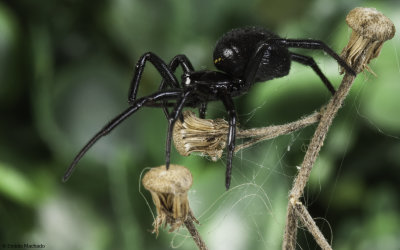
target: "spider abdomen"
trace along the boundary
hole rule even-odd
[[[289,52],[286,48],[274,43],[274,39],[280,39],[280,37],[264,28],[258,27],[247,27],[232,30],[224,34],[218,41],[214,50],[214,63],[218,69],[231,75],[238,78],[242,78],[246,73],[249,64],[254,57],[261,44],[265,44],[269,46],[265,52],[259,65],[254,80],[255,82],[266,81],[275,78],[284,76],[289,73],[291,60]]]
[[[271,49],[266,51],[263,56],[255,77],[255,82],[267,81],[276,78],[282,77],[288,75],[290,70],[291,63],[289,51],[285,48],[275,45],[271,45]]]

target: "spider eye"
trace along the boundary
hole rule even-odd
[[[235,48],[224,48],[217,58],[214,60],[214,64],[218,64],[223,61],[226,60],[231,60],[235,57],[235,53],[234,49],[237,49]]]
[[[225,58],[230,58],[232,57],[234,53],[232,49],[228,48],[227,48],[223,50],[223,53],[222,53]]]
[[[214,60],[214,64],[217,64],[221,62],[222,61],[222,57],[219,57]]]

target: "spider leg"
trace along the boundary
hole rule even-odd
[[[249,61],[246,67],[246,69],[244,75],[245,84],[243,85],[250,87],[252,83],[253,83],[260,64],[263,57],[266,51],[270,48],[270,44],[266,43],[261,43],[263,44],[260,44],[250,60]]]
[[[229,189],[231,180],[232,168],[232,160],[235,147],[236,129],[236,121],[237,117],[236,115],[236,111],[232,98],[227,94],[225,94],[222,99],[222,101],[228,113],[229,121],[229,129],[227,139],[227,153],[226,180],[226,184],[225,182],[226,189]]]
[[[303,39],[274,39],[274,41],[283,46],[288,47],[294,48],[313,49],[313,50],[318,49],[322,50],[325,52],[337,61],[339,65],[343,67],[346,71],[354,75],[356,75],[355,71],[335,52],[328,46],[323,42],[319,40]]]
[[[207,103],[205,102],[203,103],[201,103],[199,109],[199,116],[201,119],[205,119],[207,107]]]
[[[330,82],[322,72],[312,57],[307,56],[294,53],[290,53],[291,57],[292,60],[307,66],[310,66],[314,71],[320,78],[325,85],[332,94],[332,95],[335,94],[335,90],[333,86]]]
[[[129,104],[133,104],[136,99],[137,94],[140,81],[145,67],[146,61],[148,61],[153,64],[160,74],[163,80],[165,80],[171,87],[175,88],[179,88],[179,83],[174,74],[165,63],[165,62],[152,52],[148,52],[141,56],[137,63],[135,67],[135,72],[133,78],[131,82],[128,97]]]
[[[117,126],[121,123],[127,118],[148,103],[155,103],[156,101],[160,101],[179,98],[182,94],[182,91],[179,89],[174,89],[167,91],[160,91],[148,96],[138,99],[133,102],[131,106],[114,118],[103,127],[99,132],[95,134],[79,152],[75,157],[73,161],[65,173],[63,177],[63,182],[66,182],[68,180],[76,166],[79,161],[92,146],[101,138],[109,133]]]
[[[184,55],[177,55],[171,60],[168,66],[171,71],[171,72],[175,72],[178,66],[181,66],[184,73],[186,73],[194,71],[194,69],[189,59]],[[164,78],[160,85],[159,90],[165,89],[164,88],[166,82]],[[182,88],[184,84],[185,83],[182,83]],[[180,86],[175,86],[178,87]]]
[[[177,103],[172,112],[170,116],[168,116],[168,128],[167,132],[166,149],[166,169],[169,169],[170,161],[171,145],[173,130],[175,123],[179,117],[188,98],[192,92],[193,91],[186,91],[181,97],[177,102]]]
[[[190,72],[194,71],[194,69],[189,59],[184,55],[176,55],[170,62],[168,66],[171,72],[175,73],[176,70],[178,66],[181,66],[184,74]],[[159,90],[163,90],[167,88],[166,83],[169,83],[163,79],[159,87]],[[168,106],[166,101],[164,102],[165,106],[163,109],[164,113],[167,118],[169,117],[169,112],[167,106]],[[182,83],[182,87],[184,87],[184,83]],[[173,86],[179,88],[179,84],[178,86]]]

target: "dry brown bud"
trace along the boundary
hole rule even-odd
[[[171,164],[167,171],[165,165],[150,169],[144,176],[142,180],[143,186],[151,193],[153,201],[157,210],[157,216],[153,224],[154,228],[153,233],[155,232],[158,236],[159,228],[162,224],[170,226],[170,232],[177,230],[184,223],[188,216],[193,220],[197,222],[192,213],[188,203],[187,193],[192,184],[193,179],[189,170],[182,166]]]
[[[348,45],[342,50],[341,57],[352,67],[359,64],[358,61],[361,60],[361,65],[355,69],[356,73],[360,73],[365,68],[373,74],[372,70],[367,65],[371,60],[379,55],[382,46],[385,41],[393,38],[395,31],[395,27],[392,21],[374,8],[368,8],[358,7],[349,12],[345,20],[352,30],[353,30]],[[341,74],[345,71],[342,69]]]

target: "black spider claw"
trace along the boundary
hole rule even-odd
[[[340,65],[345,72],[353,76],[357,76],[357,74],[355,70],[349,65],[345,62],[342,64],[340,64]],[[343,72],[342,70],[340,74],[344,73]]]
[[[231,176],[226,176],[226,180],[225,184],[226,190],[229,190],[230,186],[231,178]]]
[[[232,162],[228,159],[226,170],[225,179],[225,184],[226,190],[229,190],[231,182],[232,168]]]
[[[355,70],[343,59],[341,58],[342,61],[340,62],[339,63],[346,72],[354,76],[358,75],[357,74]]]
[[[61,180],[63,183],[67,182],[69,178],[69,176],[64,175]]]
[[[346,71],[354,76],[358,75],[357,74],[355,70],[348,65],[348,69],[346,69]]]
[[[179,115],[179,121],[182,123],[184,123],[184,117],[182,113]]]
[[[67,170],[67,171],[62,178],[62,182],[65,183],[69,180],[72,175],[74,169],[71,169]]]

